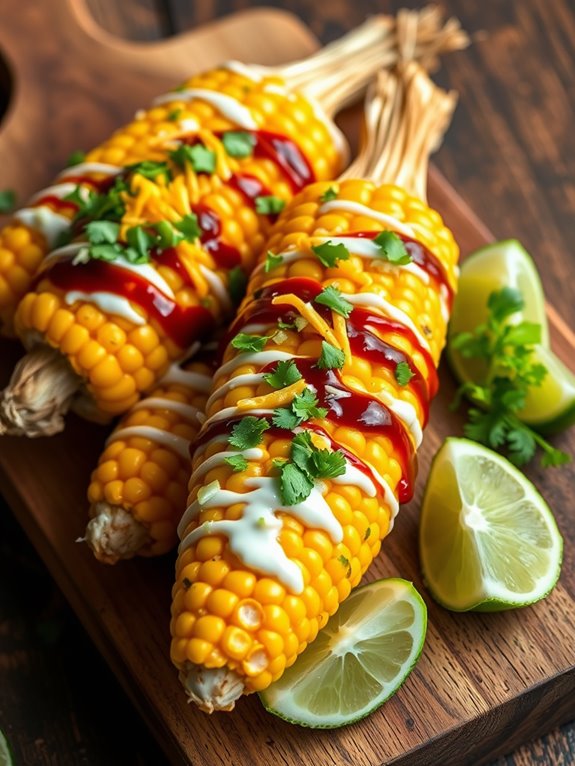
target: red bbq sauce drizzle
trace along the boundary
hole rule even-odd
[[[70,262],[57,262],[38,276],[36,282],[47,276],[56,287],[65,291],[80,291],[88,293],[103,291],[123,297],[141,307],[148,313],[149,317],[157,323],[168,337],[181,348],[187,348],[196,340],[205,336],[213,327],[214,323],[212,315],[206,308],[199,306],[182,307],[145,279],[132,271],[120,268],[102,260],[91,260],[86,263],[72,266]]]

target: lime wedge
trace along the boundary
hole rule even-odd
[[[511,317],[510,322],[517,323],[523,321],[535,322],[541,325],[542,336],[540,345],[535,347],[533,361],[543,364],[549,371],[542,385],[531,389],[525,407],[517,416],[524,422],[545,434],[557,433],[575,422],[575,375],[549,350],[549,335],[543,291],[535,263],[517,240],[507,240],[489,245],[475,252],[465,260],[462,266],[458,294],[455,300],[449,330],[447,357],[454,374],[460,382],[480,382],[486,378],[487,362],[480,359],[465,359],[451,347],[450,339],[456,334],[463,331],[471,331],[487,318],[487,301],[491,292],[512,286],[520,291],[524,300],[524,309]]]
[[[0,729],[0,766],[13,766],[13,762],[8,743],[2,731]]]
[[[409,674],[421,653],[426,633],[427,611],[423,600],[411,583],[401,579],[383,579],[366,585],[355,590],[320,632],[315,640],[281,678],[259,695],[268,711],[293,723],[312,728],[336,728],[352,723],[370,714],[398,690]]]
[[[446,608],[457,611],[475,610],[492,611],[525,606],[544,598],[554,588],[560,573],[563,542],[550,509],[531,482],[506,459],[485,447],[466,439],[448,438],[433,460],[425,492],[421,512],[419,539],[421,564],[425,581],[433,597]]]

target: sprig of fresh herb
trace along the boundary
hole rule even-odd
[[[13,212],[16,202],[16,195],[14,191],[10,189],[6,189],[4,190],[0,190],[0,214]]]
[[[160,162],[149,160],[144,160],[144,161],[127,166],[126,170],[127,170],[133,175],[138,174],[150,180],[153,180],[160,176],[164,175],[169,180],[171,177],[171,173],[166,162]]]
[[[272,422],[276,427],[291,430],[312,418],[325,418],[327,414],[327,409],[322,407],[318,407],[318,400],[313,390],[309,388],[305,388],[300,394],[295,395],[291,403],[287,406],[274,409],[272,418]]]
[[[270,336],[265,336],[251,335],[246,333],[240,332],[231,340],[231,346],[243,352],[262,352]]]
[[[319,245],[312,246],[312,250],[324,266],[328,268],[331,268],[335,266],[339,260],[348,260],[350,256],[348,249],[341,243],[333,244],[331,240],[329,240]]]
[[[247,469],[248,465],[246,458],[241,455],[234,455],[224,458],[225,462],[232,467],[233,472],[241,472]]]
[[[328,307],[337,313],[347,318],[353,310],[353,304],[346,300],[338,289],[332,285],[328,285],[315,299],[315,302],[324,305]]]
[[[293,360],[284,360],[278,362],[275,368],[272,372],[264,374],[264,379],[272,388],[279,389],[292,385],[302,379],[302,375]]]
[[[66,167],[72,167],[78,165],[84,162],[86,158],[86,153],[82,150],[74,150],[69,156],[67,160]]]
[[[397,234],[388,230],[384,230],[377,235],[373,241],[380,249],[381,256],[391,263],[397,265],[405,265],[413,261],[406,248],[405,244]]]
[[[270,251],[268,251],[266,256],[266,260],[264,266],[264,270],[267,274],[272,270],[280,265],[283,261],[283,255],[277,255]]]
[[[228,131],[222,134],[222,142],[226,152],[229,156],[237,158],[244,158],[250,156],[253,152],[255,140],[253,135],[249,133],[240,131]]]
[[[321,202],[325,203],[333,200],[337,198],[338,194],[335,188],[330,186],[319,198]]]
[[[216,166],[216,155],[214,151],[207,148],[201,144],[195,144],[191,146],[186,144],[181,144],[178,148],[170,153],[170,159],[177,165],[183,169],[188,163],[195,172],[199,172],[214,173]]]
[[[321,369],[341,369],[345,362],[345,356],[344,352],[325,341],[322,341],[322,349],[321,354],[318,360],[317,367]]]
[[[543,452],[541,463],[543,467],[557,466],[570,462],[571,456],[549,444],[542,436],[519,419],[518,414],[525,405],[528,388],[541,385],[547,373],[545,366],[533,361],[532,352],[541,339],[541,325],[525,321],[513,324],[507,321],[524,307],[523,298],[518,290],[506,287],[489,295],[487,320],[470,332],[461,332],[452,338],[450,346],[464,357],[481,359],[486,363],[487,371],[482,382],[466,382],[459,387],[452,408],[457,408],[465,395],[478,406],[469,409],[469,421],[463,429],[467,437],[495,449],[505,449],[510,460],[519,466],[529,462],[539,446]]]
[[[286,205],[285,201],[274,195],[263,195],[255,198],[255,209],[258,214],[265,215],[276,215],[280,213]]]
[[[262,442],[264,432],[271,427],[266,418],[257,418],[253,416],[246,416],[233,426],[231,435],[228,440],[230,445],[240,450],[256,447]]]
[[[247,276],[244,270],[241,266],[235,266],[229,271],[228,278],[228,290],[233,303],[236,305],[240,303],[245,293],[247,285]]]
[[[394,373],[395,378],[399,385],[403,386],[407,385],[414,376],[414,374],[409,365],[406,361],[400,361],[396,366]]]
[[[292,441],[290,459],[278,466],[280,473],[280,486],[282,501],[286,506],[294,505],[304,501],[310,494],[314,487],[315,479],[328,478],[334,478],[345,473],[346,467],[345,457],[341,451],[332,451],[318,448],[313,444],[309,430],[297,434]]]

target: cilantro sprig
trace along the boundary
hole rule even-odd
[[[255,198],[255,209],[258,214],[265,215],[276,215],[280,213],[286,205],[285,201],[274,195],[263,195]]]
[[[327,409],[322,407],[318,407],[318,400],[313,390],[309,388],[305,388],[301,393],[296,395],[288,406],[274,409],[272,419],[273,424],[277,427],[289,430],[292,430],[303,423],[313,418],[325,418],[327,414]]]
[[[388,230],[384,230],[377,235],[373,241],[379,247],[381,256],[391,263],[397,265],[405,265],[413,261],[411,256],[408,252],[404,243],[396,233]]]
[[[232,346],[242,352],[262,352],[270,336],[265,336],[251,335],[246,333],[240,332],[232,339],[231,344]]]
[[[249,133],[241,131],[227,131],[222,136],[222,142],[227,154],[232,157],[240,158],[244,158],[252,154],[255,143],[255,139],[253,135]]]
[[[414,376],[414,374],[407,362],[401,360],[396,366],[394,373],[395,378],[399,385],[403,386],[407,385]]]
[[[247,469],[248,465],[248,462],[244,456],[240,455],[232,455],[225,458],[224,457],[224,461],[232,468],[233,472],[241,472]]]
[[[337,198],[338,194],[334,187],[330,186],[319,198],[321,202],[325,203],[333,200]]]
[[[341,243],[333,244],[332,240],[329,240],[319,245],[312,246],[312,250],[323,265],[328,268],[335,267],[339,260],[348,260],[350,256],[348,249]]]
[[[489,295],[487,320],[470,332],[462,332],[453,337],[450,346],[464,357],[482,359],[487,365],[487,373],[481,382],[466,382],[459,387],[452,408],[457,409],[464,395],[479,406],[469,409],[469,421],[464,428],[465,436],[493,448],[506,451],[510,460],[520,467],[532,459],[538,446],[542,451],[541,465],[545,467],[558,466],[569,462],[571,458],[568,454],[550,445],[542,436],[519,419],[518,414],[525,405],[528,389],[541,384],[548,373],[544,365],[533,361],[532,352],[541,339],[541,325],[526,321],[513,324],[507,321],[524,307],[523,297],[518,290],[506,287]]]
[[[338,289],[332,285],[328,285],[315,299],[315,302],[324,305],[328,307],[337,313],[347,318],[353,310],[353,304],[346,300]]]
[[[266,256],[266,260],[264,266],[264,270],[267,274],[272,270],[280,265],[283,261],[283,256],[272,252],[268,251]]]
[[[181,144],[178,148],[170,153],[170,159],[177,165],[183,169],[188,163],[195,172],[199,172],[214,173],[216,166],[216,153],[201,144],[195,144],[191,146],[186,144]]]
[[[344,352],[338,349],[326,341],[322,341],[322,349],[321,354],[318,360],[317,367],[321,369],[340,369],[344,366],[345,360],[345,356]]]
[[[333,451],[318,448],[312,443],[310,431],[304,431],[295,436],[292,441],[290,459],[277,466],[280,472],[280,486],[282,501],[286,506],[293,505],[303,502],[311,493],[316,479],[327,478],[334,478],[346,472],[346,462],[343,454],[340,450]]]
[[[263,441],[263,433],[271,427],[265,418],[257,418],[253,416],[246,416],[233,426],[232,431],[228,441],[231,446],[241,450],[256,447]]]
[[[273,372],[264,374],[264,380],[271,386],[276,389],[280,389],[292,385],[302,379],[302,375],[293,360],[285,360],[278,362]]]

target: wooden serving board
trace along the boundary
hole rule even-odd
[[[562,582],[546,601],[523,611],[489,615],[449,613],[433,603],[421,582],[417,557],[417,520],[421,493],[432,457],[447,434],[461,434],[461,420],[447,409],[455,388],[447,370],[442,370],[442,385],[420,455],[419,489],[413,502],[404,508],[369,577],[398,576],[413,580],[429,605],[429,630],[422,658],[402,689],[385,706],[363,722],[341,730],[323,732],[296,728],[266,713],[255,696],[242,700],[233,713],[206,716],[187,704],[168,656],[168,616],[174,559],[137,560],[109,568],[98,564],[85,546],[76,542],[86,523],[86,486],[107,431],[70,417],[66,433],[49,440],[0,439],[0,488],[84,625],[174,763],[307,766],[405,764],[479,764],[575,715],[575,602],[574,537],[568,500],[575,475],[572,467],[544,473],[536,468],[529,473],[554,506],[567,544]],[[50,181],[72,150],[97,143],[154,96],[192,72],[230,58],[259,63],[279,63],[306,55],[317,43],[294,17],[269,9],[245,12],[178,38],[143,46],[118,41],[94,26],[81,0],[56,0],[23,8],[21,0],[4,0],[0,36],[0,92],[10,96],[9,110],[0,128],[0,187],[16,188],[21,198]],[[464,254],[490,239],[489,233],[440,175],[432,171],[430,197],[455,232]],[[574,338],[550,309],[552,332],[558,353],[566,360],[572,352]],[[21,351],[16,343],[0,342],[0,383],[4,383]]]

